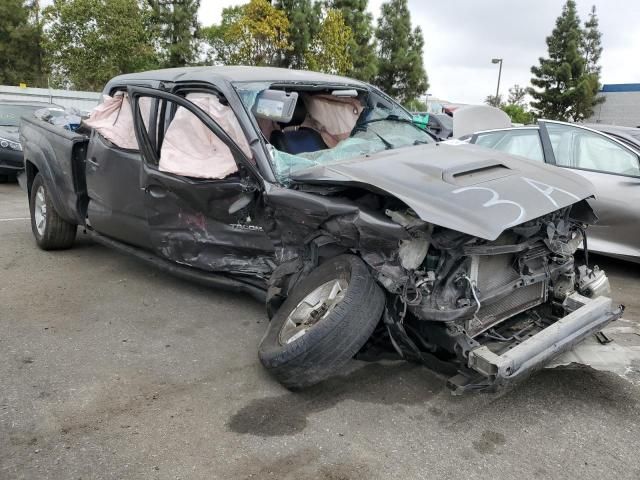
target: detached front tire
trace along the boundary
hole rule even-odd
[[[75,239],[77,229],[77,225],[68,222],[59,216],[52,203],[49,193],[42,176],[38,173],[34,179],[31,189],[30,202],[30,211],[32,231],[39,247],[44,250],[66,249],[71,247]]]
[[[341,255],[325,262],[312,271],[291,293],[270,321],[267,331],[259,347],[259,358],[264,367],[284,386],[291,389],[301,389],[317,383],[337,373],[357,352],[369,338],[381,317],[385,301],[384,294],[361,259],[353,255]]]

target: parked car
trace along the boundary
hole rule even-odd
[[[583,241],[582,230],[594,219],[587,199],[593,195],[593,185],[577,175],[471,145],[457,146],[437,144],[429,134],[413,125],[411,115],[387,95],[368,84],[343,77],[284,69],[245,67],[201,67],[154,71],[115,77],[104,87],[104,101],[76,133],[34,119],[25,119],[21,131],[25,157],[24,184],[28,190],[33,234],[40,248],[49,250],[72,247],[78,224],[97,241],[188,279],[249,294],[265,301],[270,323],[258,349],[261,362],[287,388],[307,387],[341,371],[345,363],[362,349],[383,345],[407,359],[420,362],[451,377],[448,385],[456,391],[490,389],[516,382],[622,314],[623,308],[612,304],[605,272],[574,260],[573,253]]]
[[[517,128],[482,131],[471,136],[470,143],[525,157],[532,160],[569,169],[591,181],[596,186],[596,198],[590,202],[599,218],[598,222],[588,230],[588,246],[591,251],[635,261],[640,261],[640,167],[640,129],[602,125],[583,125],[543,120],[534,125]]]
[[[604,133],[622,142],[627,144],[636,150],[640,150],[640,127],[637,128],[602,124],[585,124],[584,126]]]
[[[468,138],[468,136],[481,128],[488,129],[509,128],[513,125],[509,117],[505,112],[498,108],[487,105],[464,105],[456,108],[448,113],[436,114],[431,114],[424,112],[414,112],[414,123],[430,132],[437,140],[442,141],[454,140],[458,138]]]
[[[23,162],[22,147],[19,140],[19,130],[20,118],[24,115],[32,114],[36,110],[51,106],[51,104],[39,102],[26,102],[20,101],[0,100],[0,181],[6,181],[8,178],[13,177],[23,169]]]

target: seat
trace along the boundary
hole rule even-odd
[[[288,131],[274,131],[271,136],[271,144],[278,150],[294,155],[307,152],[311,152],[326,149],[328,148],[321,136],[318,132],[310,128],[305,127],[301,127],[296,130]]]
[[[306,108],[303,101],[299,97],[291,121],[285,124],[280,124],[281,128],[294,127],[298,129],[285,131],[281,130],[275,130],[271,133],[270,142],[276,149],[293,155],[327,149],[328,147],[319,132],[307,127],[299,127],[304,121],[307,115]]]

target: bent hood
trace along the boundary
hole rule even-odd
[[[338,163],[310,168],[292,174],[292,180],[300,182],[355,185],[384,192],[402,200],[424,221],[489,240],[494,240],[506,229],[544,215],[594,195],[594,186],[588,181],[572,172],[473,145],[457,145],[433,144],[380,152],[371,156]]]

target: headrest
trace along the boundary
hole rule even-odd
[[[291,121],[285,124],[281,124],[282,127],[297,126],[301,125],[304,121],[307,115],[307,110],[302,97],[298,97],[294,111]]]

